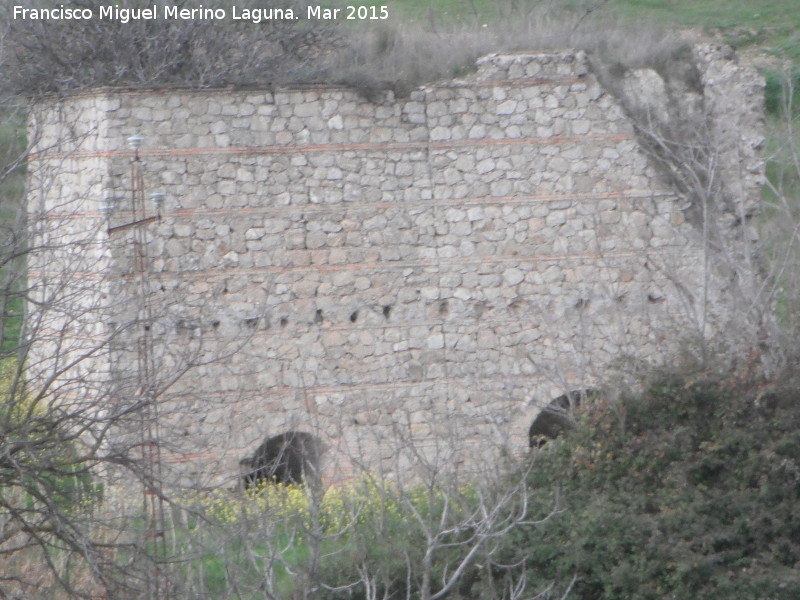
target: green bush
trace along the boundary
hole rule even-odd
[[[508,540],[507,559],[528,555],[529,578],[536,589],[554,581],[556,590],[564,591],[575,578],[570,599],[726,598],[795,598],[800,591],[800,514],[796,509],[800,496],[800,393],[793,378],[783,387],[725,377],[667,377],[656,380],[645,393],[613,405],[599,406],[585,417],[582,429],[538,454],[529,482],[539,495],[538,509],[543,515],[559,497],[561,511],[537,530],[520,530]]]
[[[791,108],[791,112],[796,113],[800,107],[800,70],[788,75],[772,71],[768,71],[765,76],[765,108],[768,115],[781,117],[789,105]]]
[[[353,524],[337,541],[337,550],[331,554],[322,566],[320,577],[331,588],[344,588],[359,581],[358,569],[371,575],[381,596],[403,598],[420,593],[421,563],[426,549],[426,534],[436,534],[445,529],[452,529],[454,533],[445,540],[451,547],[440,548],[433,553],[432,570],[438,582],[449,566],[456,565],[466,552],[458,543],[468,535],[462,527],[474,496],[470,487],[446,490],[441,488],[418,485],[403,489],[391,485],[379,487],[373,483],[366,483],[350,491],[349,497],[344,497],[336,519],[341,524],[350,520]],[[366,598],[363,585],[357,585],[350,589],[323,593],[322,598]]]
[[[0,523],[17,509],[22,509],[21,515],[39,513],[47,518],[74,513],[89,509],[102,499],[102,484],[96,484],[85,461],[81,460],[76,449],[77,436],[64,427],[55,408],[46,406],[26,390],[18,360],[11,358],[0,359]]]
[[[581,428],[533,453],[527,483],[527,523],[536,525],[511,527],[476,554],[447,596],[456,599],[504,598],[520,576],[509,565],[524,565],[530,595],[550,589],[550,597],[583,600],[630,600],[686,598],[753,600],[795,598],[800,590],[800,513],[800,387],[793,376],[769,384],[734,375],[716,376],[702,374],[657,377],[644,393],[611,403],[601,401],[582,409]],[[300,488],[269,487],[256,495],[210,498],[202,512],[211,517],[190,534],[207,538],[201,564],[191,563],[215,597],[258,597],[265,589],[279,597],[295,598],[312,589],[316,598],[429,598],[456,569],[474,543],[481,507],[501,506],[511,514],[521,505],[498,503],[481,495],[492,492],[485,486],[403,486],[366,480],[331,489],[319,497]],[[422,569],[431,576],[427,594]],[[431,535],[440,537],[432,546]]]
[[[184,532],[171,532],[186,559],[178,561],[183,570],[179,575],[187,588],[201,588],[216,598],[263,598],[263,589],[280,598],[297,598],[313,588],[315,599],[366,598],[372,593],[389,598],[427,598],[440,589],[480,539],[475,532],[492,508],[500,505],[499,527],[508,522],[506,514],[524,514],[514,502],[499,500],[473,482],[459,486],[432,484],[403,485],[367,478],[329,488],[322,496],[302,486],[266,486],[258,491],[240,495],[218,492],[194,499],[192,513],[199,516]],[[477,552],[458,580],[454,597],[492,597],[485,585],[485,552]],[[429,590],[425,593],[426,571]],[[482,546],[488,551],[494,544]]]

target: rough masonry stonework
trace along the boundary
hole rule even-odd
[[[700,227],[686,218],[687,202],[654,168],[618,100],[600,85],[582,51],[490,55],[469,78],[429,85],[397,99],[388,91],[380,102],[368,102],[352,90],[318,86],[269,90],[100,90],[36,106],[30,124],[39,152],[31,161],[29,209],[36,239],[50,242],[30,260],[30,276],[42,298],[61,298],[69,310],[51,311],[40,318],[59,334],[33,348],[36,365],[86,353],[75,394],[112,389],[108,402],[137,394],[137,345],[148,330],[160,404],[159,432],[165,464],[186,480],[207,484],[236,481],[239,463],[267,436],[291,430],[310,431],[326,444],[325,476],[346,477],[358,463],[384,469],[396,464],[402,444],[419,446],[423,454],[458,464],[490,459],[491,450],[505,445],[514,455],[527,451],[529,426],[544,404],[567,391],[600,386],[616,368],[669,359],[683,341],[723,330],[731,324],[729,277],[709,258]],[[729,165],[726,177],[738,177],[742,206],[757,202],[761,164],[757,153],[761,90],[758,79],[728,56],[706,49],[697,61],[701,74],[714,72],[707,98],[740,95],[747,110],[725,112],[725,119],[741,120],[744,163]],[[152,205],[142,214],[132,212],[132,159],[125,139],[135,134],[144,138],[138,154],[145,195],[160,189],[166,193],[160,218],[126,228],[138,218],[157,215]],[[101,208],[109,198],[118,206],[109,217]]]

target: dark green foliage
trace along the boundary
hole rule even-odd
[[[783,115],[787,108],[791,107],[791,112],[796,113],[800,107],[800,75],[800,71],[796,71],[790,75],[773,71],[768,71],[765,76],[765,107],[767,114],[779,117]]]
[[[465,557],[469,549],[476,541],[471,515],[478,505],[478,494],[473,486],[446,490],[433,486],[415,486],[408,489],[391,489],[367,488],[366,504],[355,508],[353,526],[338,542],[339,548],[323,562],[320,575],[327,586],[337,590],[321,591],[319,597],[324,599],[343,598],[359,600],[368,598],[359,571],[369,573],[380,596],[393,598],[422,597],[422,566],[426,549],[431,551],[431,571],[436,585],[445,580]],[[477,591],[481,586],[479,571],[473,567],[467,570],[459,589]],[[425,547],[431,535],[441,535],[441,543],[434,548]],[[448,535],[442,535],[441,530],[449,531]]]
[[[528,554],[529,579],[535,590],[554,580],[562,592],[577,575],[570,599],[614,599],[683,598],[724,599],[797,598],[800,588],[800,399],[793,377],[783,389],[734,378],[697,377],[663,377],[651,385],[647,392],[614,405],[600,405],[584,418],[583,428],[538,454],[530,483],[538,491],[541,516],[549,511],[555,498],[560,498],[562,511],[538,529],[518,531],[508,547],[508,559]]]
[[[25,189],[26,163],[23,159],[27,148],[27,139],[24,116],[19,108],[3,106],[0,99],[0,291],[0,358],[12,355],[19,345],[24,307],[24,293],[25,283],[24,260],[25,242],[23,204]]]

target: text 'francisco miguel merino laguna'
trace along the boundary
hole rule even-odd
[[[155,20],[161,18],[165,20],[222,20],[227,19],[257,23],[266,20],[295,20],[304,17],[309,20],[335,20],[341,18],[359,20],[382,20],[388,18],[388,10],[386,6],[349,6],[331,9],[320,6],[307,6],[305,16],[290,8],[238,8],[234,5],[230,9],[230,15],[226,8],[207,8],[200,5],[195,8],[179,8],[175,6],[161,6],[160,12],[155,4],[146,8],[121,7],[117,5],[109,6],[101,6],[96,9],[66,7],[61,4],[54,8],[28,8],[16,5],[13,9],[13,18],[24,20],[90,20],[96,18],[103,20],[114,20],[123,23],[140,20]]]

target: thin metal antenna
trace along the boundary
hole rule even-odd
[[[157,214],[148,216],[145,204],[143,166],[138,151],[144,139],[136,135],[127,139],[129,148],[134,151],[130,164],[132,222],[108,228],[109,234],[132,228],[134,232],[132,242],[133,273],[136,285],[137,320],[138,334],[136,342],[137,354],[137,383],[139,396],[142,400],[140,423],[140,446],[142,455],[144,475],[143,490],[143,508],[146,521],[144,544],[152,552],[151,565],[146,571],[146,600],[161,600],[168,597],[168,584],[159,563],[166,555],[165,525],[165,505],[162,487],[162,466],[159,421],[159,407],[153,335],[153,309],[151,301],[150,272],[146,225],[159,220],[165,194],[159,191],[151,195],[156,205]]]

